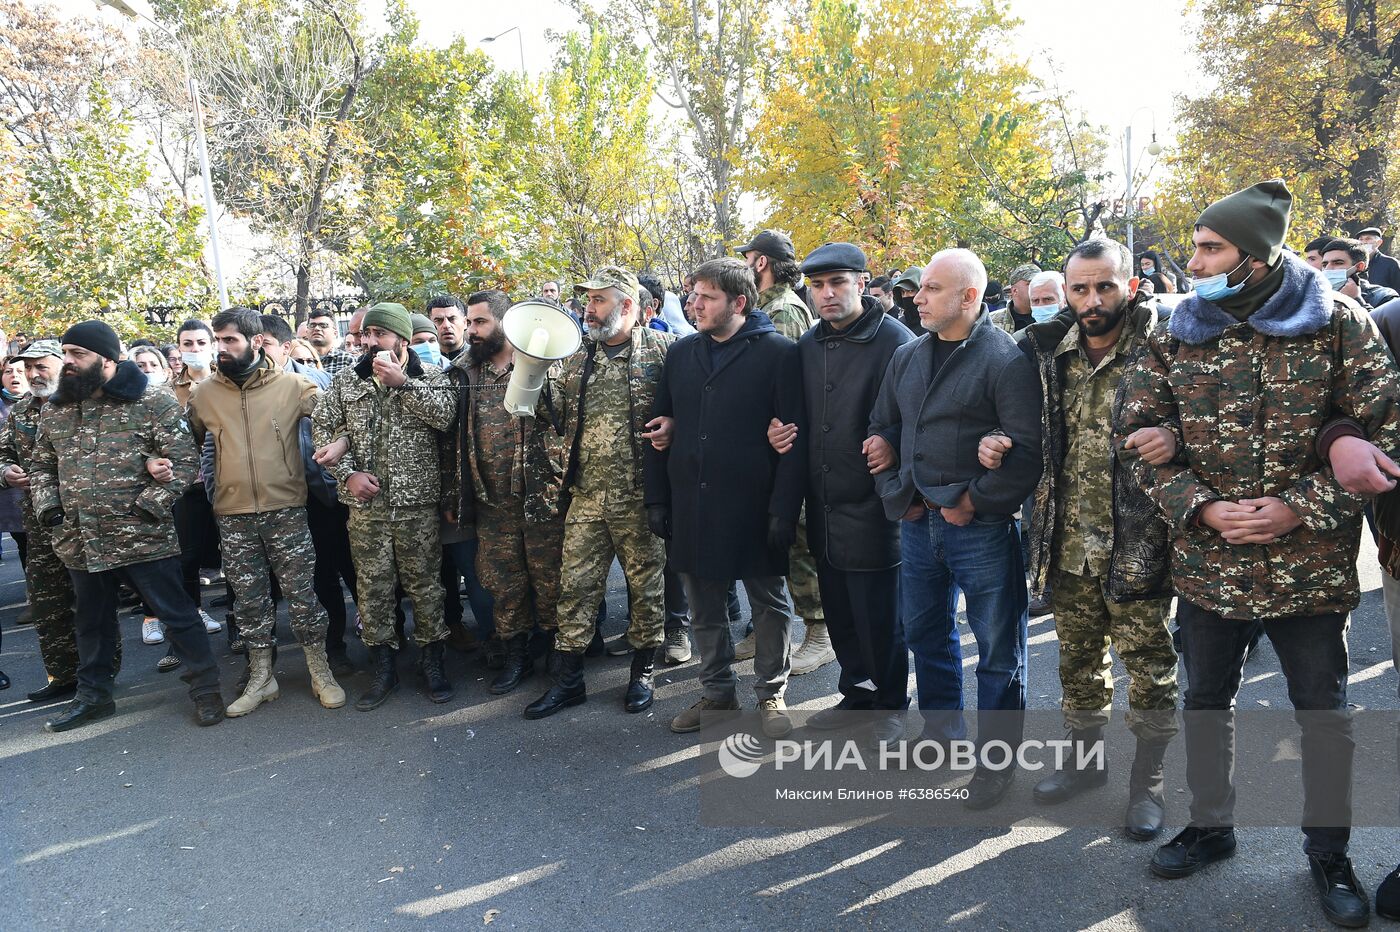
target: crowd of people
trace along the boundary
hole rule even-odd
[[[582,331],[582,348],[549,369],[533,415],[513,415],[503,402],[518,360],[502,326],[513,300],[497,289],[431,299],[422,315],[390,302],[356,310],[343,336],[331,312],[313,311],[298,335],[283,318],[237,307],[180,325],[175,345],[124,344],[104,321],[88,320],[51,339],[17,339],[3,371],[0,477],[26,567],[30,608],[49,680],[29,700],[72,699],[45,727],[59,733],[113,716],[122,604],[144,611],[143,641],[170,644],[161,669],[181,669],[202,726],[250,714],[277,696],[275,606],[281,597],[321,706],[345,706],[353,628],[369,653],[368,682],[353,703],[369,713],[400,689],[398,656],[413,640],[421,688],[434,703],[454,700],[445,649],[482,652],[495,696],[519,691],[542,664],[549,686],[521,708],[533,720],[588,701],[584,658],[605,652],[631,658],[624,714],[653,706],[655,664],[699,660],[700,700],[669,719],[677,734],[741,710],[737,661],[752,658],[760,727],[772,739],[794,730],[783,696],[790,676],[838,663],[840,701],[804,723],[821,732],[862,713],[870,748],[905,739],[911,665],[925,740],[966,738],[958,595],[976,646],[977,742],[1021,740],[1026,706],[1027,628],[1032,612],[1053,611],[1065,728],[1082,748],[1101,741],[1113,700],[1110,646],[1129,673],[1127,721],[1136,740],[1123,828],[1134,840],[1154,840],[1166,824],[1165,759],[1179,711],[1233,710],[1248,650],[1268,636],[1297,710],[1346,712],[1348,615],[1360,600],[1356,564],[1364,507],[1371,503],[1393,636],[1400,644],[1400,470],[1387,454],[1400,448],[1399,265],[1380,250],[1382,230],[1315,239],[1299,258],[1286,247],[1292,198],[1282,181],[1266,181],[1215,202],[1199,216],[1185,273],[1161,251],[1140,256],[1102,236],[1074,245],[1058,270],[1024,263],[996,284],[973,251],[943,248],[921,267],[875,273],[858,244],[826,243],[799,259],[788,235],[764,229],[738,253],[694,268],[677,293],[618,265],[597,269],[564,304],[559,282],[544,282],[535,299],[569,311]],[[1185,717],[1190,823],[1150,857],[1158,877],[1181,878],[1233,853],[1233,731],[1226,717]],[[1365,925],[1371,904],[1348,859],[1349,824],[1317,824],[1317,760],[1350,772],[1352,732],[1302,721],[1305,852],[1325,915],[1340,925]],[[1077,754],[1032,789],[1049,806],[1106,784],[1108,773]],[[1005,798],[1017,771],[978,766],[963,804],[985,810]],[[222,629],[248,665],[226,706],[208,633]],[[607,579],[615,560],[626,582],[625,634],[603,643]],[[201,574],[221,562],[229,609],[220,623],[201,606]],[[1377,890],[1376,912],[1400,918],[1400,867]],[[749,631],[740,631],[739,581],[750,605]]]

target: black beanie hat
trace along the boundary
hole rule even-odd
[[[1208,206],[1197,219],[1196,226],[1208,227],[1247,254],[1263,261],[1271,268],[1277,264],[1289,226],[1292,196],[1282,179],[1273,179],[1232,194]]]
[[[120,361],[122,353],[119,338],[113,329],[102,321],[90,320],[72,326],[65,332],[60,342],[82,347],[115,362]]]

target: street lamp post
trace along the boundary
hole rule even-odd
[[[172,32],[148,16],[142,14],[123,0],[95,0],[98,7],[110,7],[129,19],[142,19],[164,34],[176,45],[185,76],[193,114],[197,153],[201,169],[203,197],[205,205],[211,255],[221,310],[226,310],[230,307],[222,267],[213,193],[200,95],[198,85],[193,75],[184,46]]]
[[[1145,151],[1156,158],[1163,150],[1163,146],[1156,141],[1155,122],[1155,112],[1147,107],[1140,107],[1129,118],[1125,131],[1126,189],[1125,211],[1127,230],[1127,249],[1136,258],[1133,219],[1135,206],[1133,164],[1132,131],[1132,120],[1145,109],[1151,115],[1153,128],[1150,142]]]
[[[514,26],[497,35],[484,38],[480,40],[482,44],[488,44],[496,41],[513,32],[517,34],[519,47],[521,76],[525,79],[526,73],[525,58],[523,48],[523,34],[518,26]]]

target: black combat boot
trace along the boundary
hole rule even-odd
[[[501,695],[509,693],[519,686],[532,671],[532,665],[529,653],[529,633],[522,633],[512,636],[506,643],[506,651],[505,662],[500,674],[490,683],[489,690],[492,694]]]
[[[524,710],[524,717],[528,719],[540,719],[551,715],[566,707],[584,703],[587,697],[583,673],[584,656],[580,654],[555,651],[552,659],[554,683],[546,693]]]
[[[399,681],[396,669],[396,650],[391,646],[386,644],[369,647],[370,665],[375,677],[370,687],[356,702],[356,708],[361,711],[370,711],[381,705],[398,689]]]
[[[446,703],[454,697],[454,690],[447,678],[444,667],[445,659],[445,641],[437,641],[423,647],[421,651],[420,668],[427,685],[430,700],[436,703]]]
[[[655,649],[650,648],[634,650],[632,657],[630,681],[625,694],[625,710],[629,713],[640,713],[651,706],[654,699],[653,676]]]
[[[1064,768],[1036,784],[1033,790],[1033,797],[1038,804],[1054,804],[1066,801],[1090,789],[1104,786],[1107,782],[1107,768],[1088,767],[1080,769],[1080,754],[1086,752],[1102,739],[1102,727],[1081,730],[1075,729],[1070,732],[1073,745]]]
[[[1164,824],[1164,759],[1167,743],[1160,741],[1150,742],[1138,738],[1130,780],[1130,795],[1125,817],[1125,831],[1130,838],[1140,841],[1151,840],[1159,834]]]

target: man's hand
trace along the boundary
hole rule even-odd
[[[862,446],[862,452],[867,458],[867,464],[871,475],[876,475],[894,467],[896,460],[895,452],[886,440],[879,434],[869,436]]]
[[[651,505],[646,508],[648,528],[655,536],[663,540],[670,540],[672,536],[671,515],[671,509],[665,505]]]
[[[915,521],[923,518],[927,510],[921,501],[916,499],[909,507],[901,518],[902,521]]]
[[[1143,461],[1153,466],[1160,466],[1170,462],[1176,451],[1176,437],[1169,429],[1156,427],[1144,427],[1133,432],[1124,442],[1124,449],[1135,449]]]
[[[30,482],[27,474],[25,470],[17,465],[10,465],[3,471],[3,479],[10,488],[27,489],[30,487]]]
[[[941,507],[940,512],[945,521],[952,525],[961,527],[970,524],[975,514],[975,509],[971,501],[969,492],[965,491],[959,499],[957,504],[954,508]]]
[[[317,464],[326,469],[334,468],[349,451],[350,443],[348,437],[343,437],[315,450],[313,454],[313,459]]]
[[[408,380],[402,365],[391,359],[387,361],[376,353],[372,368],[374,374],[384,386],[392,388],[401,386]]]
[[[1012,439],[1003,434],[989,434],[980,440],[977,453],[979,464],[985,469],[994,470],[1000,467],[1006,453],[1010,451],[1013,445]]]
[[[769,521],[767,539],[769,550],[778,553],[785,553],[789,551],[796,541],[797,529],[796,521],[770,515]]]
[[[146,470],[153,480],[162,484],[172,481],[174,477],[172,460],[166,458],[151,458],[146,461]]]
[[[354,472],[346,479],[346,487],[352,496],[362,503],[366,503],[372,500],[380,492],[380,484],[376,477],[366,472]]]
[[[767,438],[770,445],[780,455],[788,452],[793,448],[798,430],[796,424],[784,424],[774,417],[770,422],[767,432]]]
[[[458,523],[456,511],[451,509],[442,510],[442,517],[448,524],[455,525],[459,524]]]
[[[1199,517],[1200,522],[1218,531],[1226,542],[1232,544],[1269,544],[1301,525],[1301,520],[1282,500],[1275,497],[1255,498],[1237,502],[1223,501],[1211,502],[1201,509]]]
[[[1332,442],[1328,454],[1329,462],[1339,484],[1350,493],[1363,496],[1374,496],[1396,488],[1396,478],[1400,478],[1400,467],[1388,456],[1368,440],[1353,436],[1344,436]],[[7,470],[6,481],[10,482]]]
[[[664,451],[671,445],[674,429],[674,420],[667,416],[658,416],[645,423],[648,430],[643,432],[642,436],[650,441],[653,448],[659,452]]]

